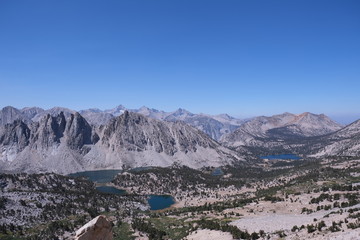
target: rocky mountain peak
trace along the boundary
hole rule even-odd
[[[182,108],[178,108],[173,114],[174,116],[187,115],[194,115],[194,114]]]
[[[72,114],[66,123],[65,130],[65,134],[67,138],[67,144],[72,148],[76,148],[80,149],[81,148],[86,144],[91,144],[95,143],[98,139],[98,135],[92,133],[92,128],[82,116],[77,112],[74,114]]]
[[[22,115],[21,111],[15,108],[10,106],[5,106],[0,112],[0,126],[2,126],[6,124],[11,123],[16,120],[19,119],[24,120],[22,121],[27,121],[27,119],[24,119],[23,115]]]
[[[112,109],[106,110],[103,112],[111,114],[114,116],[118,116],[122,114],[126,109],[123,105],[118,105],[118,106]]]
[[[16,145],[18,150],[20,150],[20,151],[26,147],[29,143],[30,135],[31,134],[30,130],[26,124],[22,121],[20,120],[16,120],[11,124],[7,124],[3,127],[0,130],[0,145]]]
[[[60,144],[60,139],[63,137],[66,124],[65,114],[61,111],[59,115],[54,117],[50,115],[50,113],[46,114],[35,126],[33,137],[33,141],[36,146],[36,147],[41,148],[47,149],[55,144]]]

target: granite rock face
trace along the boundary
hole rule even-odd
[[[140,151],[148,149],[153,149],[159,153],[163,152],[168,155],[173,155],[178,151],[186,152],[189,151],[195,152],[198,146],[206,148],[216,148],[218,144],[202,132],[182,122],[165,122],[149,118],[146,117],[140,114],[125,111],[125,113],[116,118],[103,128],[102,143],[107,146],[114,148],[121,146],[132,151]]]
[[[16,120],[11,124],[7,124],[3,127],[0,130],[0,145],[16,146],[20,152],[22,150],[29,144],[30,136],[31,132],[29,128],[24,122],[20,120]]]
[[[112,222],[108,221],[106,217],[102,215],[100,215],[93,219],[78,230],[76,232],[75,240],[111,240],[113,239],[112,226]]]

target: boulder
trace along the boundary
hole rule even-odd
[[[112,240],[113,238],[112,228],[112,224],[105,216],[101,215],[100,215],[90,221],[82,227],[76,231],[76,233],[75,240]]]

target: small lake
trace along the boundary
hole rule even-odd
[[[148,202],[150,206],[150,210],[159,210],[167,208],[171,206],[171,205],[175,203],[174,199],[171,196],[167,195],[150,195],[148,201]]]
[[[73,177],[86,177],[91,181],[97,183],[108,183],[112,181],[118,173],[122,172],[122,170],[99,170],[95,171],[90,171],[80,172],[67,175]],[[176,202],[174,200],[170,195],[148,195],[148,203],[150,206],[150,210],[159,210],[164,209],[169,207]],[[122,195],[126,194],[127,191],[116,188],[112,186],[96,186],[96,190],[103,193],[107,193],[111,194]],[[143,168],[138,168],[132,170],[136,171],[140,171],[150,169],[148,166]]]
[[[96,171],[91,171],[79,172],[71,174],[68,175],[71,177],[85,177],[89,179],[90,181],[98,183],[104,183],[111,182],[118,173],[122,172],[122,170],[98,170]]]
[[[274,155],[260,156],[261,159],[278,160],[299,160],[302,158],[295,154],[280,154],[278,155]]]
[[[216,176],[220,176],[224,174],[224,173],[221,168],[216,168],[211,174],[211,175]]]

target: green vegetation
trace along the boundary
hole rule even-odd
[[[114,240],[133,240],[136,238],[132,236],[134,232],[130,229],[131,226],[127,223],[119,221],[117,225],[113,227]]]

